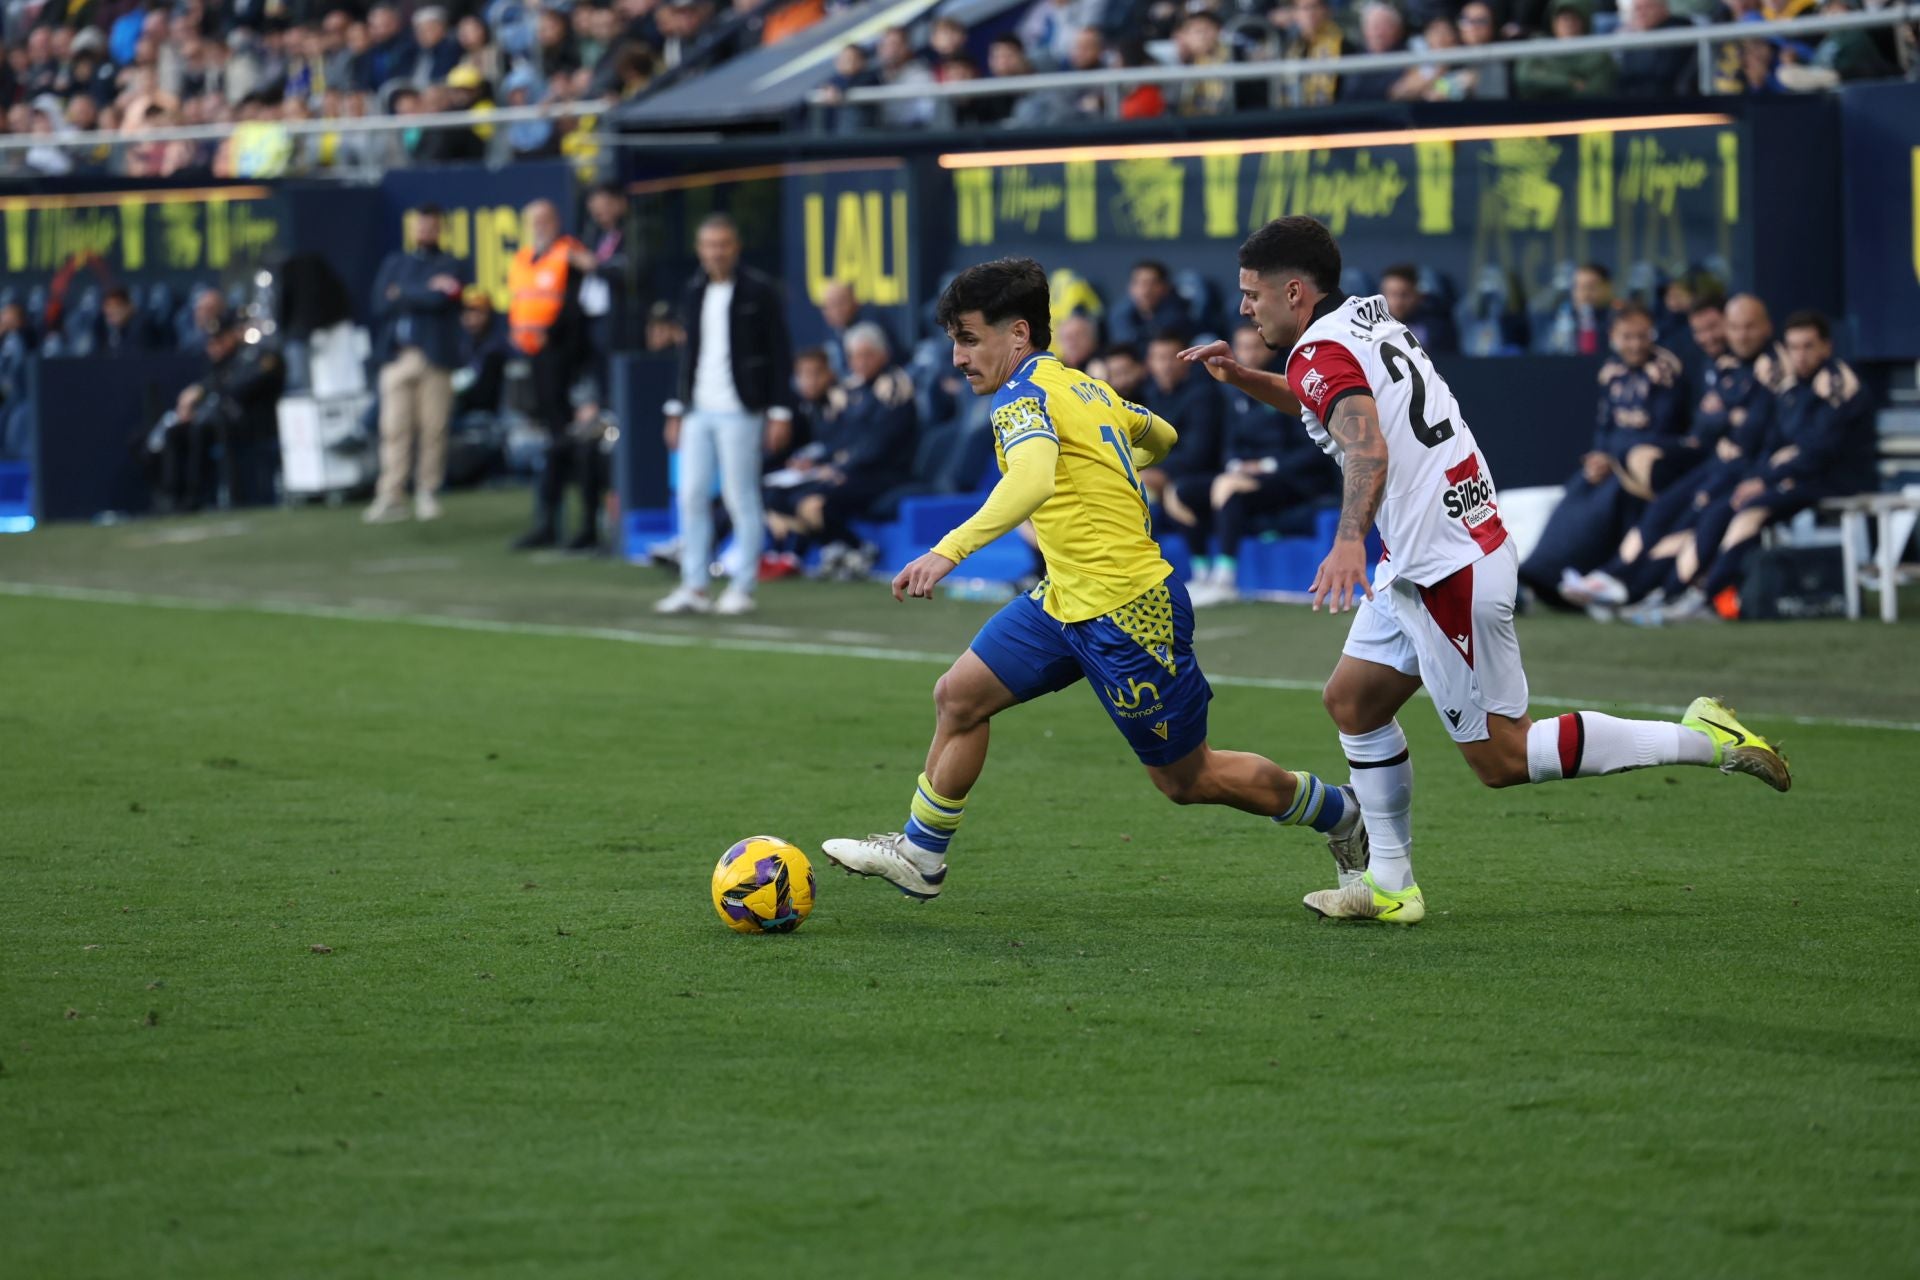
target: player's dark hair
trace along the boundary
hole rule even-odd
[[[1795,312],[1788,316],[1782,328],[1782,334],[1795,329],[1808,328],[1814,330],[1822,341],[1831,341],[1831,325],[1826,316],[1818,311],[1808,309]]]
[[[1411,287],[1418,289],[1418,270],[1413,264],[1401,263],[1386,267],[1381,273],[1380,278],[1383,284],[1390,279],[1398,279],[1403,281]]]
[[[1615,307],[1610,322],[1615,325],[1634,319],[1646,320],[1650,324],[1654,322],[1650,309],[1636,301],[1628,300],[1622,302]]]
[[[961,316],[974,311],[980,311],[988,324],[997,326],[1015,319],[1025,319],[1030,326],[1031,344],[1035,350],[1048,348],[1052,341],[1049,285],[1044,269],[1032,258],[1004,258],[972,266],[959,273],[943,291],[936,306],[936,322],[951,335],[959,326]]]
[[[1589,262],[1580,265],[1578,270],[1591,272],[1597,275],[1604,281],[1611,283],[1612,279],[1610,270],[1603,265],[1596,262]]]
[[[1129,275],[1144,270],[1152,272],[1163,284],[1170,283],[1170,273],[1168,268],[1164,263],[1157,260],[1142,260],[1133,264],[1129,271]]]
[[[1239,249],[1238,260],[1239,267],[1265,277],[1284,272],[1296,272],[1313,283],[1324,295],[1338,294],[1342,263],[1340,249],[1328,229],[1315,219],[1303,216],[1289,216],[1272,220],[1251,234]]]

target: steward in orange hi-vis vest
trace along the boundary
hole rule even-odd
[[[550,331],[561,318],[567,295],[572,256],[584,247],[572,237],[561,235],[544,252],[537,255],[533,244],[522,245],[511,261],[508,274],[510,339],[517,348],[528,355],[538,354],[547,344]]]

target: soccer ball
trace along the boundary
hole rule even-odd
[[[809,860],[799,848],[776,836],[758,835],[737,842],[721,856],[712,879],[712,901],[717,912],[730,929],[744,933],[792,932],[808,917],[814,905],[816,882]]]

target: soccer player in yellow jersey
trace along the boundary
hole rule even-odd
[[[1046,580],[999,611],[934,687],[937,728],[902,831],[824,843],[827,858],[850,872],[884,878],[910,897],[932,899],[943,890],[947,850],[985,763],[991,718],[1018,704],[1086,680],[1162,792],[1178,804],[1222,804],[1326,833],[1345,884],[1367,866],[1366,831],[1350,788],[1327,786],[1312,774],[1291,772],[1256,754],[1213,749],[1207,742],[1207,710],[1212,694],[1192,652],[1192,611],[1185,589],[1159,554],[1138,470],[1161,460],[1176,441],[1176,428],[1048,353],[1050,307],[1046,272],[1031,259],[1002,259],[958,274],[939,299],[937,317],[954,341],[953,361],[976,395],[993,395],[992,424],[1002,477],[978,512],[892,580],[894,598],[930,597],[936,584],[975,550],[1031,518],[1047,568]]]

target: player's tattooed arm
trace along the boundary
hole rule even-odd
[[[1326,429],[1344,452],[1344,484],[1341,517],[1336,536],[1337,540],[1363,541],[1372,526],[1386,488],[1388,456],[1378,418],[1376,402],[1369,395],[1353,394],[1341,398],[1334,408]]]

